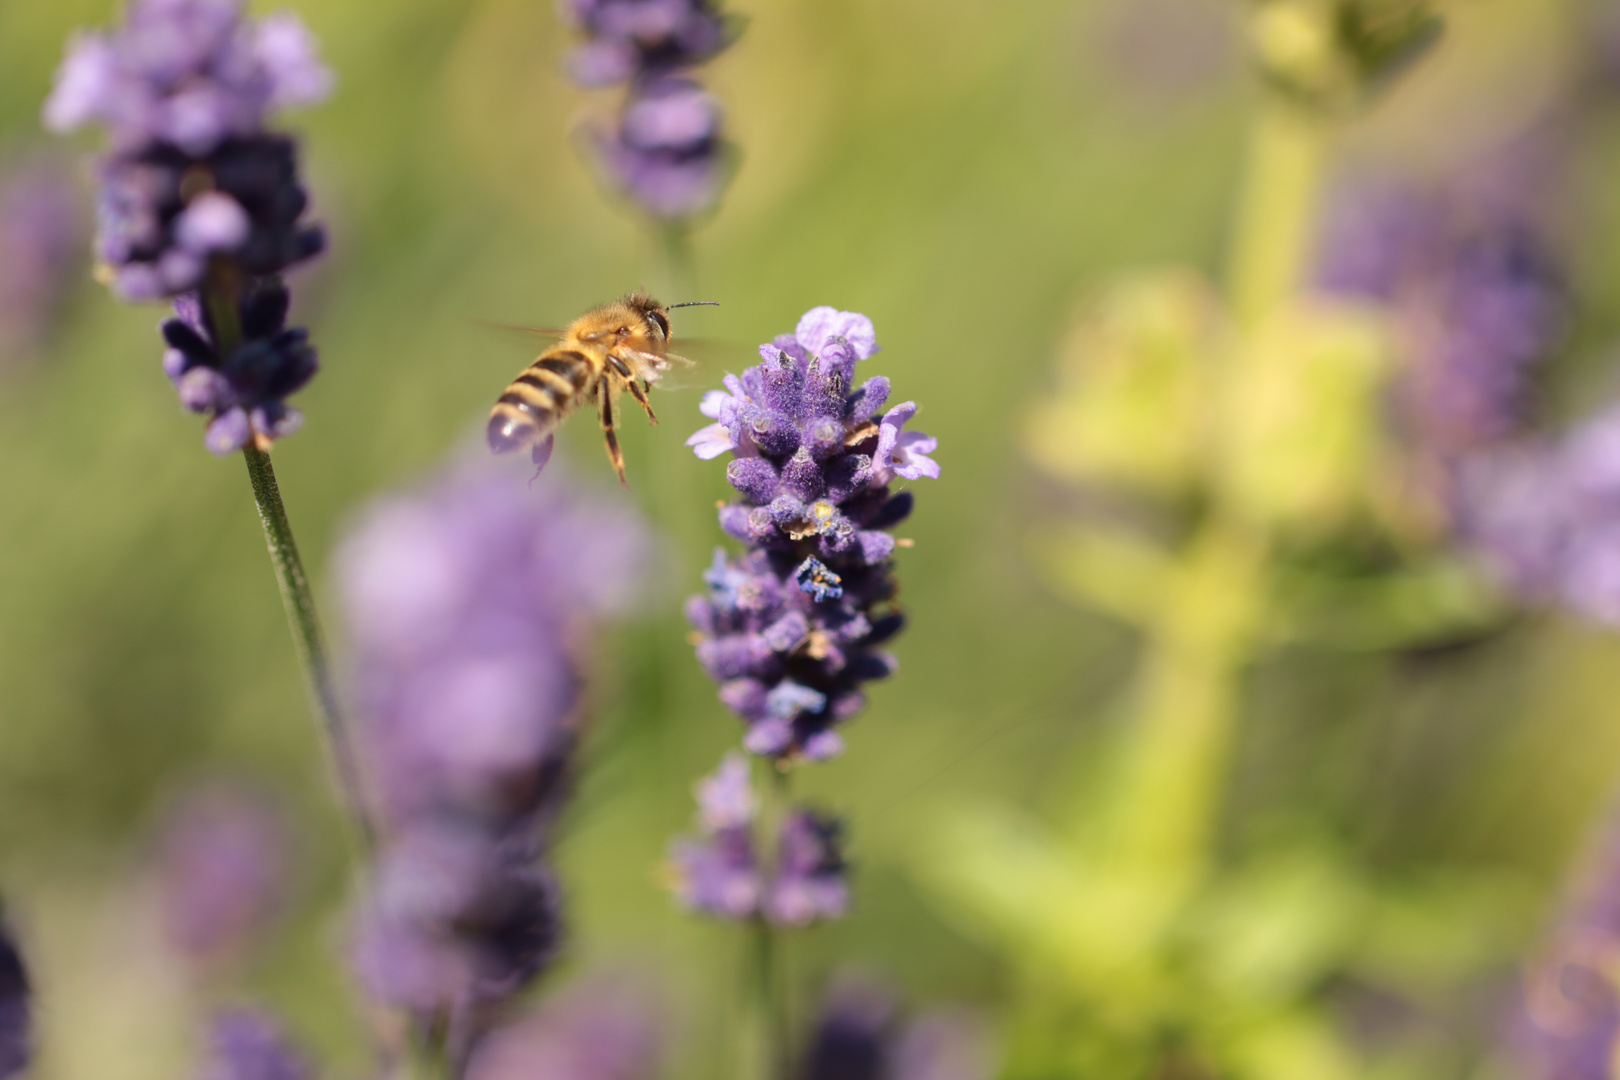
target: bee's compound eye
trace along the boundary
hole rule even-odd
[[[487,430],[487,441],[492,451],[498,454],[509,453],[530,444],[534,431],[534,424],[515,412],[499,409],[491,415]]]

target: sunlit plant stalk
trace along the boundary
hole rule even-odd
[[[270,454],[250,441],[242,450],[297,657],[319,720],[329,764],[362,846],[367,852],[375,846],[375,834],[352,741],[339,703],[309,581],[279,489]],[[218,265],[210,273],[205,289],[205,302],[223,354],[228,355],[244,343],[239,310],[237,275]]]
[[[1204,516],[1169,579],[1156,614],[1149,620],[1136,705],[1136,721],[1121,798],[1123,859],[1131,868],[1158,876],[1171,891],[1192,886],[1204,868],[1240,707],[1242,677],[1254,657],[1258,619],[1265,601],[1270,534],[1265,522],[1252,519],[1224,485],[1215,483]],[[1325,116],[1281,88],[1266,87],[1253,119],[1226,285],[1237,337],[1229,356],[1233,365],[1245,362],[1247,341],[1300,290],[1306,271],[1329,139]],[[1240,377],[1228,370],[1228,383]]]

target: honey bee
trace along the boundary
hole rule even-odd
[[[623,457],[616,434],[616,401],[620,393],[628,391],[656,425],[656,417],[647,396],[652,386],[673,363],[691,363],[668,351],[671,334],[667,312],[674,308],[718,303],[710,301],[665,305],[645,294],[635,293],[588,311],[556,334],[561,340],[539,356],[508,386],[491,411],[486,435],[490,448],[498,455],[529,447],[536,468],[543,468],[551,455],[556,427],[583,402],[595,398],[608,456],[622,484],[626,483]]]

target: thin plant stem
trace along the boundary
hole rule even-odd
[[[791,1080],[793,1056],[788,999],[785,990],[785,940],[763,914],[755,916],[748,925],[747,969],[742,980],[744,1026],[739,1035],[739,1080]],[[767,765],[768,778],[758,814],[756,840],[774,839],[787,812],[790,782],[788,772]],[[769,881],[775,868],[762,858],[761,877]],[[771,851],[770,843],[756,843],[756,851]]]
[[[659,286],[667,294],[661,297],[667,304],[702,299],[695,295],[698,287],[695,258],[689,226],[678,223],[662,223],[656,227],[661,265],[660,270],[661,281]]]
[[[243,451],[251,484],[283,602],[296,653],[320,722],[330,766],[363,848],[369,852],[375,845],[375,831],[364,795],[361,773],[338,699],[313,597],[268,453],[250,442]],[[220,356],[227,356],[242,343],[242,331],[238,314],[239,278],[228,270],[211,272],[206,292],[206,303]]]
[[[1149,625],[1137,692],[1135,729],[1127,753],[1119,809],[1121,856],[1127,866],[1158,881],[1167,903],[1175,903],[1206,870],[1233,737],[1239,718],[1243,674],[1253,657],[1266,586],[1270,539],[1264,524],[1248,520],[1216,483],[1206,516],[1186,545],[1159,612]],[[1303,287],[1328,141],[1322,120],[1277,92],[1269,92],[1259,106],[1250,140],[1250,153],[1236,217],[1228,286],[1239,337],[1233,363],[1244,363],[1244,341]],[[1224,416],[1223,423],[1242,423],[1242,417]]]

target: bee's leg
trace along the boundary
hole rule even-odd
[[[624,469],[623,455],[616,436],[613,397],[613,389],[608,380],[604,379],[598,383],[599,413],[601,426],[609,458],[623,486],[628,487]]]
[[[646,388],[634,378],[626,379],[626,384],[631,394],[647,413],[650,423],[656,425],[658,422],[647,396]]]

